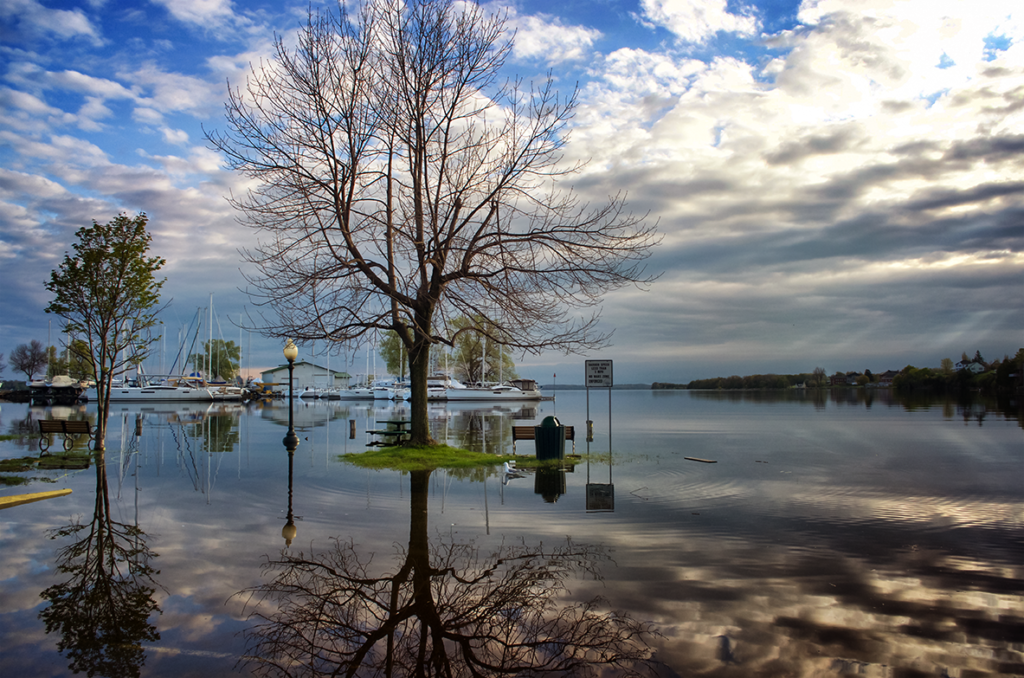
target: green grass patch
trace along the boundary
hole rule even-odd
[[[519,469],[553,466],[557,467],[561,463],[578,463],[582,458],[567,458],[561,462],[557,460],[540,461],[533,457],[509,455],[499,455],[475,452],[443,445],[432,446],[400,446],[377,448],[361,453],[351,453],[338,456],[341,460],[363,468],[384,470],[413,471],[441,469],[469,469],[500,465],[507,461],[514,461]]]
[[[88,469],[93,459],[93,453],[71,452],[64,454],[59,454],[47,455],[40,457],[37,461],[37,467],[40,469]]]
[[[19,476],[0,475],[0,485],[7,486],[15,486],[29,484],[30,479]]]
[[[18,440],[25,437],[24,435],[10,434],[0,434],[0,442],[14,440]]]
[[[24,457],[22,458],[6,459],[0,460],[0,472],[7,473],[20,473],[32,470],[38,460],[36,457]]]
[[[0,460],[0,473],[24,473],[36,470],[82,470],[88,468],[94,459],[93,453],[71,451],[73,452],[44,455],[37,457],[26,457]],[[16,484],[5,481],[6,485]]]

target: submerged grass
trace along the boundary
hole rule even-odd
[[[351,453],[338,456],[341,460],[363,468],[395,470],[404,472],[426,470],[479,468],[500,465],[507,461],[515,461],[518,468],[538,468],[578,462],[579,458],[567,458],[563,460],[540,461],[533,457],[509,455],[498,455],[471,451],[442,445],[430,446],[400,446],[377,448],[361,453]]]

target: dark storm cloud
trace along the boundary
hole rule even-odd
[[[835,154],[849,150],[860,137],[851,129],[842,129],[832,133],[824,134],[813,134],[803,139],[797,139],[784,142],[774,151],[763,156],[769,165],[784,165],[794,163],[815,155]]]

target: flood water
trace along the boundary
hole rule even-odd
[[[72,494],[0,510],[0,675],[13,676],[107,675],[112,676],[315,675],[359,665],[354,675],[409,675],[420,665],[426,675],[510,674],[623,675],[630,666],[661,676],[1024,676],[1024,440],[1019,402],[902,400],[888,392],[850,391],[815,394],[603,391],[557,392],[557,400],[521,407],[431,406],[433,435],[456,446],[509,453],[512,425],[533,425],[552,414],[575,429],[577,455],[564,469],[505,477],[501,469],[405,473],[363,470],[339,460],[339,454],[366,450],[367,431],[408,411],[353,403],[296,404],[295,425],[301,442],[291,459],[282,443],[288,417],[286,403],[243,406],[114,406],[103,465],[26,471],[30,484],[0,488],[0,496],[69,488]],[[0,433],[35,431],[41,418],[94,418],[94,408],[41,408],[2,403]],[[0,441],[0,459],[39,454],[35,439]],[[519,441],[518,454],[533,454],[533,442]],[[588,410],[594,439],[586,441]]]

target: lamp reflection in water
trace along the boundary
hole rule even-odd
[[[293,411],[294,396],[293,391],[293,367],[299,351],[290,338],[288,339],[283,352],[288,362],[289,374],[289,409],[288,430],[283,442],[288,454],[288,505],[286,525],[282,529],[282,536],[285,541],[285,547],[290,546],[297,533],[297,529],[295,525],[292,505],[293,491],[293,464],[294,454],[299,442],[298,438],[294,430]]]

